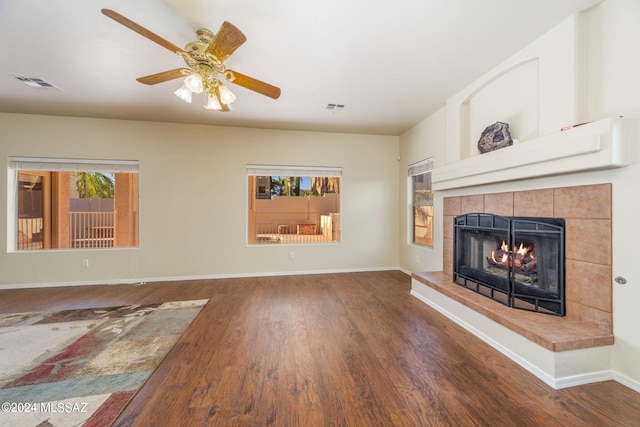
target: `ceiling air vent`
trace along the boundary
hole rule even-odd
[[[13,76],[18,80],[30,87],[41,89],[52,89],[61,90],[60,88],[44,80],[44,79],[32,77]]]
[[[345,107],[345,105],[341,104],[333,104],[331,103],[326,105],[326,111],[336,113],[341,112]]]

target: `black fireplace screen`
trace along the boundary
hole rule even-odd
[[[490,214],[478,213],[470,213],[456,217],[454,223],[454,282],[511,307],[562,316],[565,316],[565,280],[564,219],[554,218],[505,217]]]

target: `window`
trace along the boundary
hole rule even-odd
[[[410,165],[408,171],[411,205],[410,207],[411,215],[412,243],[430,246],[433,246],[433,196],[431,176],[431,171],[433,168],[433,160],[430,158]]]
[[[340,192],[341,168],[331,167],[304,167],[247,165],[248,193],[248,242],[255,245],[285,243],[291,244],[328,243],[340,243]]]
[[[9,189],[8,251],[14,251],[65,248],[86,248],[131,247],[138,246],[138,161],[113,161],[27,158],[9,157]]]

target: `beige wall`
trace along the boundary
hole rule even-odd
[[[6,170],[7,156],[24,156],[139,160],[140,247],[100,250],[64,250],[22,253],[0,252],[0,286],[100,283],[179,278],[215,277],[323,271],[396,268],[398,264],[397,237],[398,137],[267,130],[11,114],[0,114],[0,164]],[[246,164],[261,164],[323,166],[339,166],[343,168],[341,195],[342,242],[338,244],[294,246],[283,245],[247,246],[247,191]],[[7,173],[0,174],[0,223],[7,224]],[[5,225],[0,230],[0,240],[7,241],[7,229]],[[89,259],[89,268],[82,268],[82,259]],[[288,256],[292,250],[296,254],[293,260]]]
[[[619,169],[567,175],[470,187],[462,189],[436,192],[434,199],[435,209],[435,245],[434,249],[411,246],[405,243],[406,215],[400,215],[400,266],[411,271],[437,271],[442,269],[442,230],[437,228],[442,222],[442,201],[444,197],[608,183],[612,183],[613,263],[613,276],[626,277],[627,285],[613,283],[613,319],[615,342],[611,363],[612,370],[616,379],[640,391],[640,335],[637,327],[640,323],[640,276],[634,251],[640,236],[638,230],[626,228],[636,224],[640,207],[640,200],[637,196],[637,184],[640,180],[640,170],[638,152],[640,133],[640,86],[637,79],[640,74],[640,56],[636,44],[640,37],[640,3],[635,0],[606,0],[598,6],[586,12],[579,24],[573,27],[584,33],[579,34],[583,49],[575,59],[585,67],[577,69],[574,62],[556,61],[558,79],[563,82],[570,73],[575,78],[558,103],[553,102],[553,91],[548,91],[539,99],[542,117],[552,118],[563,117],[590,121],[612,116],[624,116],[627,127],[630,166]],[[445,164],[445,159],[455,160],[461,158],[461,149],[460,132],[450,135],[452,111],[439,111],[401,136],[400,194],[406,205],[406,183],[403,190],[402,174],[407,165],[431,155],[435,156],[435,167]],[[547,70],[539,81],[541,88],[557,85],[553,72]],[[548,34],[541,38],[543,46],[553,44]],[[518,59],[523,57],[523,53],[536,47],[535,43],[513,57]],[[551,31],[566,40],[566,31]],[[548,133],[547,121],[540,121],[545,127],[539,134]],[[459,101],[466,98],[460,94],[452,99]],[[472,86],[478,87],[483,83],[481,79]],[[444,110],[452,107],[450,102]],[[505,69],[504,64],[496,69]],[[469,93],[469,88],[460,93]],[[416,262],[418,256],[422,262]]]

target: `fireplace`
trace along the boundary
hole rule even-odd
[[[454,282],[510,307],[561,316],[566,315],[565,300],[565,221],[559,218],[506,217],[485,213],[468,213],[454,218],[454,256],[453,260]]]

